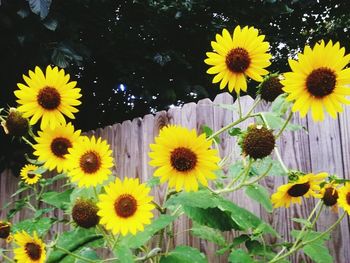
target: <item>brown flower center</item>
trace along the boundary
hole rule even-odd
[[[40,258],[42,251],[41,247],[38,244],[30,242],[25,245],[25,250],[27,254],[32,260],[36,260],[40,259]]]
[[[53,110],[57,108],[60,105],[61,101],[61,96],[57,89],[50,87],[43,87],[39,92],[37,96],[37,100],[39,105],[41,105],[44,109],[49,110]]]
[[[8,133],[11,135],[19,137],[26,135],[29,130],[29,123],[27,119],[25,118],[23,118],[22,114],[16,110],[10,110],[9,114],[6,120],[5,125]]]
[[[270,78],[263,82],[261,88],[261,98],[265,100],[266,101],[271,102],[275,100],[279,95],[283,93],[283,89],[282,91],[283,86],[278,78],[279,77],[270,77]]]
[[[350,205],[350,191],[348,194],[347,192],[346,198],[347,204]]]
[[[291,187],[288,191],[288,194],[293,197],[298,197],[302,196],[308,192],[310,188],[310,186],[309,182],[305,182],[307,183],[300,184],[296,184]]]
[[[8,238],[8,237],[10,234],[10,225],[6,223],[0,223],[0,238],[4,239]]]
[[[238,47],[233,49],[228,53],[226,57],[226,61],[225,61],[227,66],[232,72],[239,73],[243,73],[249,67],[251,60],[248,53],[245,49],[241,48]]]
[[[27,175],[28,178],[33,179],[36,175],[33,173],[32,173],[34,170],[30,171],[29,171]]]
[[[76,202],[77,203],[73,206],[72,213],[72,217],[75,223],[79,226],[84,228],[88,228],[96,226],[99,222],[99,217],[97,214],[98,210],[97,206],[93,203],[89,201],[81,200],[80,200]]]
[[[51,150],[54,154],[56,156],[60,158],[64,158],[64,154],[65,156],[68,152],[68,148],[72,148],[72,144],[67,138],[59,137],[53,140],[51,144]]]
[[[323,67],[322,67],[312,71],[309,75],[306,80],[306,86],[308,91],[314,96],[318,98],[321,98],[326,96],[332,93],[335,88],[336,84],[336,76],[334,72],[330,69]]]
[[[131,216],[136,212],[137,208],[137,203],[136,199],[132,196],[128,194],[126,194],[121,196],[115,201],[114,206],[114,208],[117,215],[124,218],[127,218]]]
[[[338,197],[338,193],[337,190],[332,187],[327,187],[329,188],[326,188],[322,199],[325,205],[328,206],[332,206],[336,204],[337,202]]]
[[[86,173],[90,174],[94,173],[99,170],[99,169],[101,166],[101,159],[99,154],[94,151],[90,151],[81,156],[80,161],[80,166],[82,170]]]
[[[172,167],[178,171],[183,172],[184,172],[192,170],[196,165],[197,161],[197,157],[195,153],[191,150],[187,148],[181,147],[174,149],[171,153],[171,158],[170,156]]]
[[[244,138],[242,142],[242,149],[244,154],[248,155],[254,159],[261,159],[266,157],[271,154],[275,146],[275,138],[271,130],[268,129],[264,127],[256,127],[248,129],[248,132]]]

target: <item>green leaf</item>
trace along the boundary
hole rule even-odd
[[[79,198],[91,200],[96,200],[96,196],[93,188],[91,187],[87,188],[75,188],[70,195],[70,202],[73,203]]]
[[[292,104],[292,102],[289,102],[285,100],[288,94],[281,94],[274,100],[271,106],[271,111],[275,113],[279,116],[283,116],[291,106]]]
[[[40,185],[43,186],[47,186],[52,184],[56,181],[58,181],[58,180],[66,178],[66,173],[60,173],[62,174],[58,174],[50,178],[46,179],[47,178],[42,178],[40,181]]]
[[[247,240],[245,244],[246,247],[251,255],[263,257],[265,261],[273,259],[276,255],[271,249],[272,248],[268,246],[264,246],[263,244],[256,240]]]
[[[236,136],[242,133],[240,128],[236,127],[232,127],[234,128],[231,128],[228,132],[230,136]]]
[[[322,232],[308,231],[308,232],[304,234],[303,241],[308,241],[320,236],[321,234],[322,236]],[[291,233],[292,237],[297,238],[300,232],[299,230],[292,230]],[[320,240],[325,241],[325,240],[329,240],[330,237],[328,233],[320,238]]]
[[[88,229],[76,228],[74,230],[62,233],[59,237],[57,241],[57,246],[61,247],[71,252],[75,253],[79,253],[83,249],[87,247],[98,247],[102,245],[103,241],[103,236],[95,234],[95,229]],[[70,256],[64,252],[57,249],[53,249],[49,254],[46,263],[67,263],[74,262],[74,257]]]
[[[218,106],[224,109],[231,110],[229,111],[237,112],[239,108],[237,104],[215,104],[215,106]]]
[[[53,191],[47,192],[42,195],[42,201],[46,203],[56,207],[63,210],[67,209],[68,206],[70,202],[70,196],[73,191],[73,189],[69,189],[63,192],[57,192]]]
[[[302,218],[292,218],[292,221],[305,225],[308,227],[312,226],[311,225],[311,222],[306,219]]]
[[[202,125],[201,130],[203,130],[201,131],[205,133],[207,138],[211,136],[214,133],[212,129],[209,127],[205,125]],[[220,143],[220,139],[219,136],[216,136],[213,138],[215,142],[219,144]]]
[[[31,8],[32,12],[38,15],[40,15],[41,19],[43,19],[48,15],[50,7],[52,0],[28,0],[30,8]]]
[[[54,208],[43,208],[45,209],[40,209],[35,212],[34,217],[34,218],[38,218],[45,214],[50,212],[54,210]]]
[[[251,198],[259,203],[265,208],[267,212],[271,213],[273,210],[273,206],[271,201],[270,198],[269,192],[262,186],[258,184],[253,184],[255,185],[250,185],[246,186],[245,191],[246,194]]]
[[[175,220],[176,218],[175,216],[165,215],[161,215],[156,219],[149,225],[146,226],[143,231],[135,235],[130,234],[123,238],[121,242],[123,244],[127,247],[132,248],[138,248],[145,244],[148,240],[149,240],[159,231],[167,226]]]
[[[192,219],[198,222],[198,223],[223,230],[229,230],[228,228],[240,230],[247,230],[251,228],[254,229],[259,227],[266,233],[270,233],[274,235],[278,235],[272,227],[265,223],[263,221],[247,210],[236,205],[232,202],[216,194],[212,193],[205,189],[195,192],[182,192],[173,196],[167,201],[166,206],[175,205],[182,205],[186,214]],[[265,226],[263,228],[259,225]]]
[[[27,172],[30,174],[41,174],[45,173],[48,169],[46,167],[42,166],[38,167],[36,170],[32,171]]]
[[[194,207],[184,206],[184,211],[188,217],[199,224],[200,224],[223,231],[228,231],[233,229],[237,230],[241,229],[238,224],[233,221],[229,212],[223,211],[218,208],[214,207],[215,208],[206,208],[206,209]]]
[[[263,115],[269,127],[274,130],[278,130],[281,129],[284,124],[286,120],[276,114],[277,113],[271,112],[262,112],[261,114]],[[299,130],[304,129],[304,127],[300,125],[291,123],[288,123],[286,130],[295,131]]]
[[[100,259],[96,252],[97,251],[95,251],[90,248],[86,247],[87,248],[83,248],[80,252],[79,255],[87,259],[94,260],[98,260]],[[75,262],[76,263],[85,263],[86,261],[80,259],[76,259]]]
[[[114,251],[115,256],[117,256],[119,260],[118,262],[123,263],[129,263],[134,262],[132,251],[128,247],[123,244],[118,244]]]
[[[146,183],[148,187],[152,188],[158,185],[160,185],[160,178],[158,177],[153,176],[153,177],[149,179]]]
[[[25,231],[31,234],[36,231],[38,235],[41,236],[45,235],[49,230],[54,222],[55,221],[49,218],[40,218],[38,219],[28,219],[21,221],[13,226],[13,230],[14,232]]]
[[[256,175],[260,175],[262,173],[266,172],[270,166],[271,164],[272,166],[267,174],[267,176],[287,176],[287,174],[283,169],[279,162],[275,160],[274,161],[271,157],[267,157],[256,161],[252,164],[252,169]]]
[[[224,237],[222,236],[221,232],[215,229],[205,226],[197,224],[195,224],[195,225],[191,230],[192,235],[196,236],[202,239],[207,240],[214,243],[219,245],[220,246],[226,246],[226,242]]]
[[[239,161],[229,166],[228,171],[228,176],[233,179],[234,178],[235,178],[241,174],[244,170],[244,167],[242,161]]]
[[[251,238],[248,235],[244,234],[233,239],[232,243],[230,244],[224,248],[217,251],[216,253],[220,255],[224,254],[227,250],[230,250],[235,247],[245,242]]]
[[[254,263],[254,261],[245,251],[241,249],[238,249],[231,252],[228,259],[230,263]]]
[[[25,197],[25,198],[17,200],[14,203],[14,208],[10,209],[7,214],[7,219],[11,219],[20,211],[21,211],[22,208],[26,206],[26,202],[28,201],[28,197]]]
[[[198,250],[194,248],[186,246],[178,246],[166,256],[162,256],[160,262],[161,263],[206,263],[208,262],[203,253],[202,253]]]
[[[206,190],[199,190],[201,191],[193,192],[182,192],[174,195],[166,202],[165,207],[180,205],[186,206],[189,207],[208,208],[212,208],[217,206],[218,201],[221,197],[213,193],[211,193]]]
[[[310,257],[311,259],[317,263],[332,263],[333,261],[333,259],[329,252],[327,247],[324,244],[320,243],[311,243],[313,244],[306,245],[303,249],[304,253]]]

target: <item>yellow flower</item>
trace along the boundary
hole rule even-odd
[[[161,129],[159,136],[155,138],[155,144],[150,145],[152,152],[148,153],[151,159],[149,163],[151,166],[160,167],[155,171],[154,176],[159,177],[162,183],[169,180],[169,186],[175,188],[177,192],[183,189],[187,191],[198,191],[198,181],[204,186],[208,185],[207,179],[215,179],[216,177],[213,172],[219,168],[217,163],[220,159],[217,150],[210,149],[212,142],[211,140],[207,140],[205,134],[197,135],[195,130],[189,130],[180,126],[168,126]]]
[[[34,236],[32,237],[27,233],[24,231],[15,234],[14,237],[15,242],[19,247],[13,250],[15,255],[14,258],[15,259],[17,263],[44,263],[46,259],[46,255],[45,246],[42,240],[38,237],[36,232],[34,232]]]
[[[97,205],[99,208],[100,223],[105,225],[106,228],[110,230],[115,234],[121,233],[124,237],[129,232],[134,235],[139,231],[144,231],[144,225],[150,224],[153,217],[151,210],[155,207],[151,204],[153,197],[148,195],[151,189],[144,184],[140,184],[138,179],[125,178],[123,182],[118,178],[116,178],[115,182],[110,184],[105,187],[106,194],[99,195],[99,201]]]
[[[230,92],[234,89],[237,94],[239,94],[240,90],[247,91],[247,85],[246,76],[247,76],[256,81],[260,82],[264,79],[261,77],[269,73],[264,69],[270,65],[271,55],[267,53],[269,47],[269,43],[264,41],[265,35],[259,35],[258,29],[247,26],[243,28],[237,26],[234,31],[232,37],[226,29],[223,28],[222,35],[218,34],[216,36],[216,42],[212,40],[211,45],[215,52],[207,52],[206,54],[208,58],[204,62],[212,67],[208,69],[207,73],[216,75],[213,79],[213,83],[217,83],[221,81],[220,85],[220,89],[224,89],[227,85]]]
[[[320,121],[324,120],[324,108],[332,118],[337,118],[337,112],[343,112],[342,104],[349,104],[350,102],[345,96],[350,95],[350,88],[345,86],[350,83],[350,68],[342,69],[350,62],[350,54],[344,56],[345,52],[345,48],[340,48],[340,43],[333,44],[330,40],[326,46],[323,40],[316,44],[312,50],[309,46],[305,46],[303,54],[298,54],[298,61],[290,59],[289,62],[292,71],[284,74],[285,79],[280,82],[284,85],[283,90],[288,94],[287,101],[295,101],[292,108],[293,112],[299,111],[302,118],[305,117],[307,113],[311,108],[312,117],[314,121]]]
[[[338,203],[339,207],[343,208],[350,216],[350,183],[346,183],[345,186],[341,187],[338,192],[339,194]]]
[[[74,127],[70,122],[66,125],[59,125],[54,128],[48,127],[43,130],[38,132],[39,136],[35,138],[37,144],[33,146],[34,150],[35,148],[34,155],[38,156],[38,160],[44,162],[44,166],[48,168],[52,172],[56,167],[58,172],[66,171],[67,165],[67,160],[65,155],[68,153],[68,149],[72,147],[74,143],[78,141],[81,132],[80,130],[74,131]]]
[[[79,88],[75,88],[76,84],[76,81],[69,82],[70,75],[66,75],[63,69],[60,70],[56,67],[47,66],[45,75],[39,67],[35,67],[35,72],[29,70],[29,77],[22,75],[27,85],[19,83],[17,84],[19,89],[14,92],[15,96],[18,98],[17,102],[21,105],[17,109],[23,113],[23,117],[28,118],[30,117],[30,124],[33,125],[41,118],[41,129],[45,129],[49,125],[52,129],[59,124],[65,124],[66,121],[63,115],[65,115],[73,120],[75,115],[71,114],[79,111],[73,106],[77,106],[82,103],[78,100],[81,96]]]
[[[271,200],[275,208],[284,207],[289,208],[290,204],[296,203],[301,204],[302,197],[308,198],[312,196],[316,197],[320,197],[318,191],[320,191],[320,183],[329,175],[326,173],[320,173],[316,175],[312,174],[303,175],[299,177],[297,181],[289,183],[283,185],[278,188],[276,193],[271,196]]]
[[[73,147],[68,149],[69,154],[66,155],[68,171],[68,176],[71,178],[72,182],[77,182],[79,187],[86,187],[95,186],[102,183],[106,180],[111,173],[110,167],[113,167],[113,158],[111,157],[112,153],[109,146],[105,140],[102,141],[100,137],[96,140],[94,136],[90,139],[87,137],[81,137],[77,142],[73,144]]]
[[[28,184],[31,185],[37,183],[42,176],[41,174],[36,174],[30,173],[38,169],[39,167],[35,165],[30,164],[26,164],[21,170],[20,175],[23,181]]]

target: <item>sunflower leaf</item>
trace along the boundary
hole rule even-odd
[[[169,252],[166,256],[162,256],[160,262],[161,263],[195,263],[193,262],[200,263],[206,263],[208,262],[203,253],[202,253],[198,250],[194,248],[186,246],[177,246],[173,251]]]
[[[265,209],[267,212],[272,213],[273,209],[272,202],[271,202],[269,193],[266,188],[258,184],[253,184],[255,185],[250,185],[246,186],[245,191],[246,194],[252,199],[256,201],[262,205]]]
[[[154,235],[162,229],[164,228],[174,221],[177,217],[175,216],[165,215],[161,215],[156,219],[149,225],[145,226],[144,231],[140,232],[139,232],[135,235],[130,234],[125,237],[121,240],[121,243],[127,247],[135,249],[140,247],[143,245],[152,238],[153,234]]]
[[[55,221],[50,218],[40,218],[38,219],[30,219],[24,220],[18,223],[13,226],[13,231],[15,232],[26,231],[26,232],[31,234],[35,231],[39,236],[43,236],[44,235],[48,232],[52,225]]]
[[[192,235],[196,236],[202,239],[207,240],[214,243],[219,245],[220,246],[225,246],[227,245],[225,239],[222,235],[221,232],[215,229],[205,226],[197,224],[195,224],[191,229],[191,231]]]
[[[254,263],[254,261],[245,251],[241,249],[236,249],[238,250],[233,250],[230,254],[228,259],[230,263]]]
[[[73,191],[73,189],[69,189],[63,192],[57,192],[53,191],[47,192],[42,195],[42,201],[46,203],[56,207],[63,210],[67,209],[67,207],[70,202],[70,196]]]
[[[56,242],[56,245],[74,253],[78,253],[82,250],[87,247],[100,247],[103,243],[103,235],[97,235],[95,229],[88,229],[77,228],[71,231],[64,232],[61,234]],[[69,263],[74,262],[75,258],[68,254],[57,249],[52,249],[48,255],[46,263]]]

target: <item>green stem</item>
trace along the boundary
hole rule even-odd
[[[242,109],[240,97],[240,96],[239,92],[237,95],[237,99],[239,111],[239,118],[242,118]]]
[[[15,263],[15,261],[10,258],[3,253],[1,253],[2,257],[8,261],[8,262]]]
[[[232,188],[227,188],[227,187],[223,189],[216,191],[217,194],[232,192],[237,190],[244,186],[244,184],[249,174],[251,167],[252,163],[252,159],[249,159],[248,165],[247,166],[245,170],[244,176],[243,177],[239,184],[236,187]]]
[[[71,252],[72,251],[66,250],[66,249],[56,245],[55,248],[56,248],[69,255],[75,257],[73,258],[79,259],[85,262],[94,263],[98,262],[97,261],[89,259],[84,257]]]
[[[257,98],[251,108],[244,117],[240,116],[240,118],[234,122],[231,123],[217,131],[208,137],[207,140],[210,140],[214,138],[223,132],[233,127],[251,117],[254,117],[262,115],[260,114],[251,114],[254,110],[261,100],[260,98],[261,97]]]
[[[320,209],[318,210],[319,206],[321,205],[321,209],[323,207],[323,203],[321,200],[315,205],[314,209],[311,212],[307,220],[307,222],[308,222],[312,224],[311,225],[310,228],[313,228],[322,210]],[[303,237],[305,232],[309,226],[306,224],[305,224],[299,233],[291,249],[294,249],[298,244],[299,246],[299,242]],[[317,210],[319,211],[318,212],[317,214],[314,221],[311,223],[311,221],[312,217],[313,217]]]
[[[291,110],[290,112],[287,119],[286,120],[284,124],[280,130],[275,137],[276,139],[280,137],[280,136],[286,128],[291,119],[293,115],[293,113]]]
[[[337,218],[339,219],[325,231],[321,234],[314,238],[310,240],[304,241],[306,242],[301,242],[300,244],[293,248],[288,252],[278,257],[273,259],[268,263],[272,263],[277,262],[282,259],[283,259],[292,254],[303,247],[318,240],[322,238],[326,235],[330,233],[342,220],[345,216],[346,214],[346,212],[344,212],[341,217]]]
[[[274,151],[278,161],[279,161],[280,164],[283,170],[288,174],[289,172],[289,170],[284,163],[279,152],[278,148],[276,146],[274,150]]]
[[[249,182],[243,184],[245,185],[249,185],[253,184],[257,182],[267,175],[270,171],[271,170],[273,165],[271,164],[273,163],[271,163],[265,172],[253,180]]]
[[[27,200],[27,204],[30,209],[35,212],[38,210],[28,201]]]
[[[26,137],[22,136],[23,141],[25,142],[32,147],[33,147],[33,143],[29,141]]]

